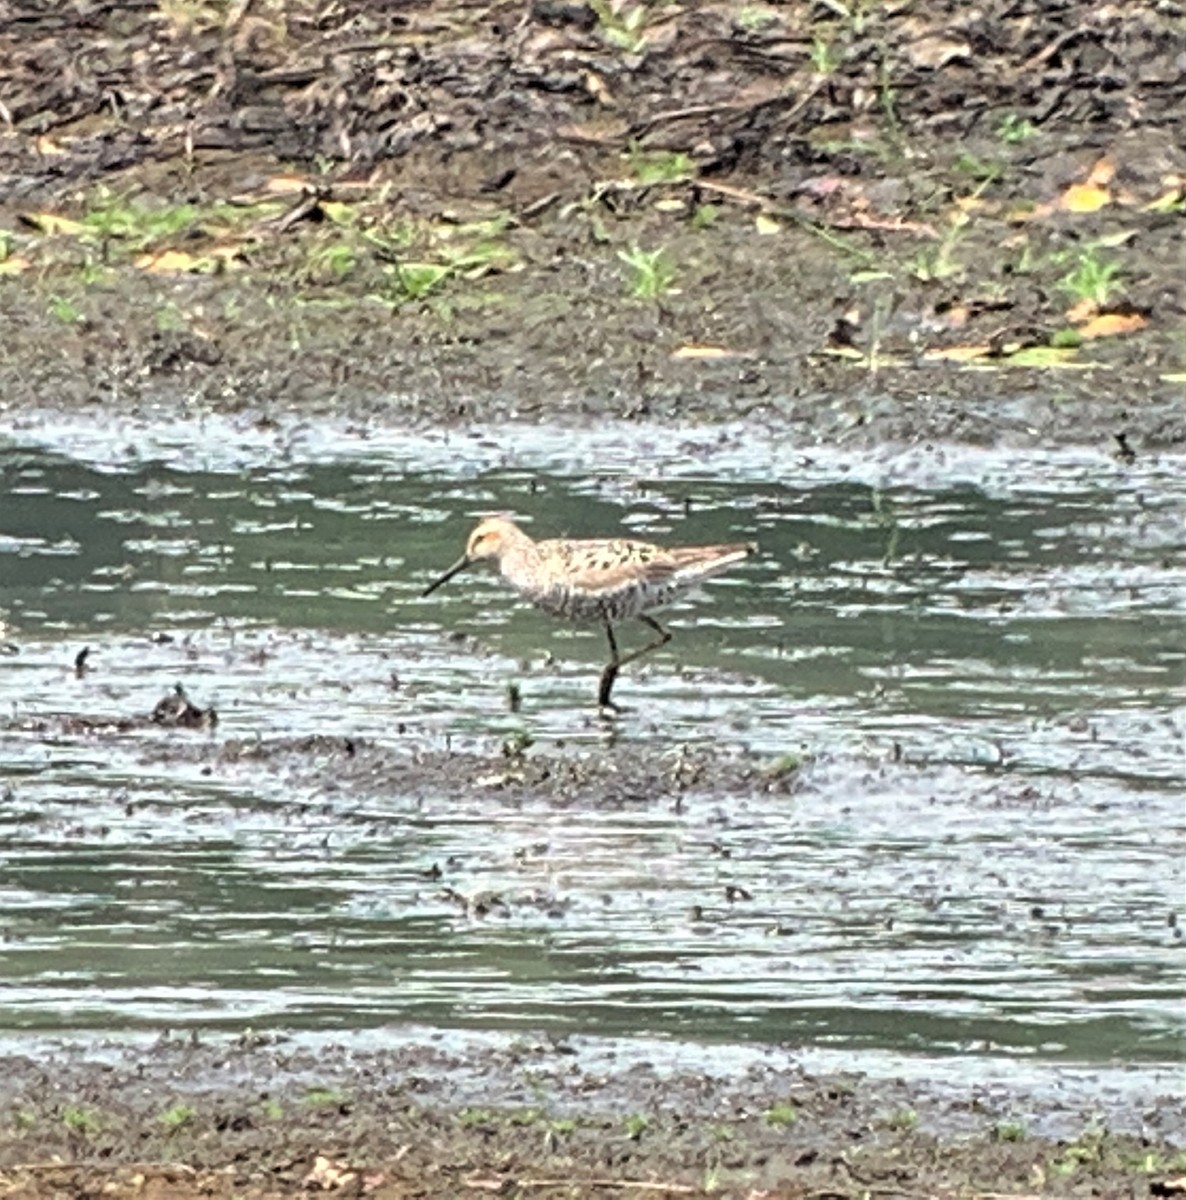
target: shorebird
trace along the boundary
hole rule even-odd
[[[757,545],[746,543],[672,547],[625,539],[552,539],[536,541],[506,517],[483,519],[470,534],[464,555],[421,593],[426,597],[469,566],[483,560],[494,560],[503,579],[526,600],[554,617],[580,624],[602,624],[606,632],[611,657],[599,679],[598,706],[604,713],[621,711],[610,695],[621,668],[671,641],[672,635],[649,614],[669,604],[702,583],[755,553]],[[619,651],[613,625],[634,618],[646,625],[656,637],[649,643],[624,655]]]

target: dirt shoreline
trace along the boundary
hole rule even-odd
[[[0,53],[7,126],[0,130],[0,413],[121,412],[160,418],[233,410],[266,422],[285,412],[418,427],[514,420],[736,420],[857,447],[891,440],[1094,444],[1121,454],[1180,445],[1186,437],[1181,236],[1186,156],[1174,129],[1186,99],[1174,5],[1101,9],[998,1],[981,8],[775,5],[689,10],[559,3],[378,7],[356,3],[163,7],[134,22],[99,4],[55,16],[15,2]]]
[[[384,1034],[374,1030],[366,1047],[247,1034],[239,1039],[166,1037],[138,1049],[121,1046],[4,1058],[8,1119],[0,1130],[0,1177],[8,1195],[235,1196],[253,1199],[324,1192],[380,1197],[510,1195],[598,1196],[639,1188],[658,1196],[791,1197],[1054,1195],[1161,1196],[1185,1161],[1186,1123],[1172,1096],[1146,1096],[1135,1132],[1114,1132],[1088,1078],[1068,1087],[1055,1069],[1043,1095],[979,1084],[939,1087],[854,1073],[812,1073],[794,1064],[794,1051],[753,1047],[718,1060],[711,1076],[661,1063],[618,1043],[594,1052],[577,1041],[434,1034],[419,1042],[396,1031],[397,1049],[376,1049]],[[1063,1127],[1063,1134],[1032,1132],[1035,1119]]]

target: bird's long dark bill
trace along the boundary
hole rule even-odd
[[[469,566],[471,560],[464,555],[442,575],[429,585],[422,593],[422,597],[426,597]]]

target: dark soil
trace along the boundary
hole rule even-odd
[[[852,1075],[813,1076],[792,1065],[784,1051],[713,1078],[609,1054],[589,1065],[587,1047],[565,1042],[502,1041],[463,1045],[424,1044],[362,1053],[332,1045],[311,1050],[251,1036],[214,1045],[167,1037],[145,1049],[4,1058],[5,1097],[0,1116],[0,1185],[7,1196],[271,1197],[324,1192],[385,1198],[501,1195],[553,1197],[620,1195],[819,1198],[896,1197],[1161,1196],[1185,1162],[1164,1136],[1173,1098],[1149,1096],[1142,1135],[1112,1133],[1089,1113],[1043,1099],[1044,1109],[1060,1109],[1063,1136],[1035,1136],[1028,1128],[1035,1098],[977,1088],[940,1090]]]
[[[568,1],[426,4],[202,3],[58,6],[5,0],[0,16],[0,239],[0,405],[11,411],[61,406],[167,414],[240,409],[266,420],[292,410],[404,424],[559,418],[739,419],[798,430],[805,440],[1090,441],[1124,453],[1184,439],[1182,243],[1186,85],[1180,2],[1101,6],[1082,3],[648,5]],[[630,294],[640,277],[619,255],[662,250],[671,276],[651,299]]]

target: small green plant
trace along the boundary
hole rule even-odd
[[[1003,173],[1003,169],[1000,164],[984,159],[965,151],[955,161],[954,168],[959,173],[981,182],[992,183],[999,179]]]
[[[307,1090],[303,1098],[303,1102],[306,1107],[312,1109],[321,1109],[339,1107],[347,1102],[347,1097],[341,1090],[334,1088],[326,1088],[314,1087]]]
[[[618,257],[630,268],[631,275],[629,280],[630,294],[637,299],[655,299],[671,291],[676,278],[676,272],[665,250],[645,251],[636,246],[627,251],[618,251]]]
[[[464,1128],[470,1128],[493,1125],[497,1123],[497,1118],[491,1110],[483,1108],[468,1108],[458,1113],[458,1123]]]
[[[263,1115],[267,1120],[276,1121],[283,1119],[284,1111],[282,1104],[274,1098],[265,1100],[261,1105],[261,1110]]]
[[[840,63],[839,54],[835,47],[834,42],[818,35],[813,40],[810,55],[810,59],[813,69],[817,75],[826,76],[833,74]]]
[[[917,1128],[919,1121],[918,1113],[912,1108],[904,1108],[896,1111],[889,1117],[887,1123],[890,1128],[906,1132],[912,1131]]]
[[[160,1123],[168,1132],[174,1132],[191,1123],[197,1115],[195,1109],[188,1105],[178,1103],[169,1108],[160,1116]]]
[[[318,249],[310,255],[307,261],[306,274],[311,277],[341,279],[349,275],[357,266],[358,256],[355,247],[345,242],[335,242]]]
[[[76,1133],[88,1136],[98,1133],[102,1128],[102,1121],[99,1115],[93,1111],[80,1106],[66,1105],[62,1112],[62,1121],[66,1128]]]
[[[187,326],[186,319],[177,305],[171,301],[167,301],[161,308],[157,309],[154,315],[154,324],[159,332],[178,332],[184,330]]]
[[[451,268],[446,264],[418,262],[402,262],[394,265],[389,272],[392,289],[398,299],[415,300],[423,299],[445,282],[451,274]]]
[[[611,45],[630,54],[640,53],[646,46],[645,26],[649,17],[647,5],[641,2],[629,5],[615,3],[611,0],[589,0],[589,5],[597,19],[602,37]]]
[[[1096,1124],[1091,1124],[1073,1141],[1067,1145],[1059,1156],[1051,1162],[1052,1173],[1065,1176],[1073,1173],[1082,1166],[1097,1166],[1104,1160],[1107,1150],[1108,1136],[1106,1128]]]
[[[848,25],[853,33],[858,36],[864,32],[869,18],[873,0],[850,0],[846,3],[842,0],[820,0],[821,6],[828,9]]]
[[[1118,263],[1103,261],[1098,255],[1095,248],[1090,246],[1081,251],[1072,270],[1061,279],[1059,287],[1077,302],[1087,301],[1102,309],[1114,291],[1114,285],[1120,272]]]
[[[802,766],[803,760],[800,755],[793,753],[788,753],[778,756],[763,767],[763,774],[768,778],[778,780],[785,779],[795,774]]]
[[[540,1110],[536,1108],[527,1108],[513,1111],[509,1114],[508,1122],[511,1126],[530,1127],[541,1122],[543,1118]]]
[[[1008,113],[999,122],[995,132],[998,139],[1006,143],[1017,144],[1027,141],[1036,136],[1038,132],[1037,128],[1031,121],[1019,117],[1014,113]]]
[[[14,1128],[21,1131],[27,1131],[35,1128],[38,1122],[38,1118],[36,1112],[31,1109],[20,1109],[14,1112],[12,1119]]]
[[[775,1104],[765,1112],[764,1118],[767,1124],[773,1127],[785,1128],[794,1124],[798,1118],[797,1110],[789,1103]]]
[[[650,1122],[646,1116],[641,1114],[631,1114],[626,1118],[625,1125],[627,1136],[633,1140],[639,1140],[649,1127]]]
[[[677,182],[691,178],[695,173],[695,164],[689,156],[681,152],[657,151],[645,151],[639,148],[636,143],[631,143],[628,153],[631,170],[635,178],[644,185]]]
[[[107,188],[99,188],[95,195],[92,206],[81,222],[84,240],[106,242],[115,239],[126,243],[138,251],[155,243],[172,239],[188,230],[207,225],[229,228],[240,227],[250,221],[280,213],[279,202],[239,206],[223,203],[201,208],[190,204],[164,205],[119,196]]]
[[[513,263],[514,255],[510,250],[496,241],[485,240],[473,245],[443,246],[438,261],[396,261],[388,269],[388,277],[391,284],[387,298],[398,304],[410,300],[422,300],[441,287],[445,282],[457,279],[476,280],[492,271],[507,268]]]
[[[49,301],[49,313],[56,319],[64,324],[74,324],[79,322],[83,319],[81,311],[69,300],[59,295],[53,295]]]
[[[712,227],[718,219],[720,214],[720,207],[713,204],[705,203],[697,206],[692,215],[691,222],[694,228],[705,229]]]
[[[525,729],[520,728],[513,731],[507,736],[502,745],[502,751],[503,757],[513,760],[520,760],[524,758],[528,749],[534,744],[534,736]]]
[[[992,1131],[993,1140],[999,1142],[1019,1142],[1024,1140],[1027,1135],[1025,1124],[1019,1120],[1005,1119],[997,1122]]]
[[[737,27],[747,32],[759,32],[775,21],[775,15],[770,9],[756,5],[744,5],[737,13],[734,19]]]

